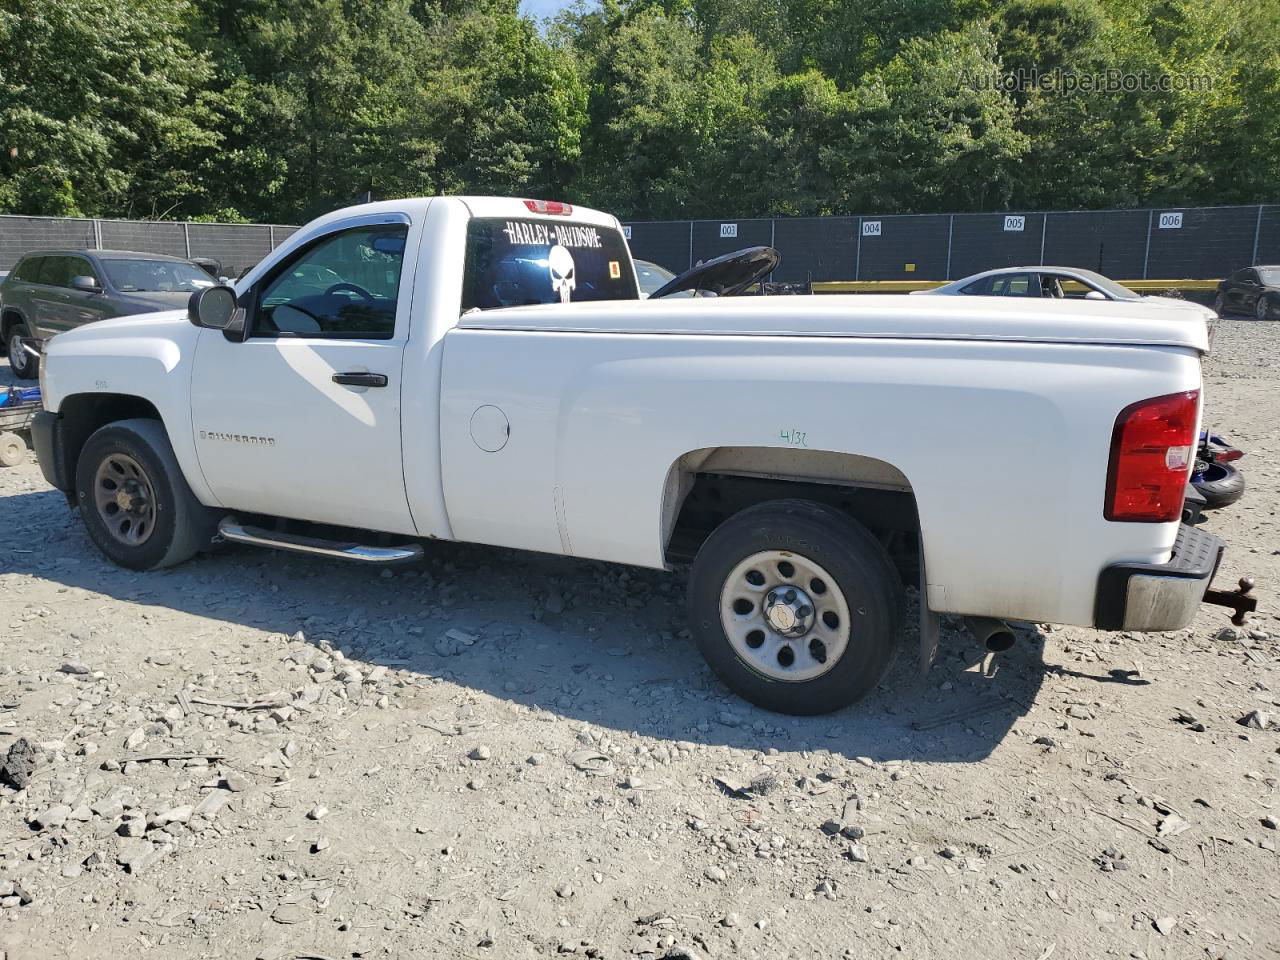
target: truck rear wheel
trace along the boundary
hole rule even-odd
[[[129,569],[148,570],[171,566],[188,559],[211,541],[216,528],[216,514],[198,502],[184,479],[161,422],[149,419],[132,419],[109,424],[92,434],[81,451],[76,470],[76,498],[88,533],[100,550],[114,562]]]
[[[831,712],[857,701],[875,688],[893,661],[902,602],[901,583],[883,547],[863,526],[835,509],[809,501],[781,499],[741,511],[717,528],[700,548],[692,568],[689,595],[690,617],[699,646],[709,665],[734,692],[758,706],[782,713],[805,715]]]

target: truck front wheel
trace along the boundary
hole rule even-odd
[[[211,541],[216,527],[216,514],[199,503],[183,477],[161,422],[149,419],[132,419],[105,425],[90,436],[79,456],[76,471],[76,499],[89,535],[102,552],[115,563],[133,570],[149,570],[174,565],[188,559]]]
[[[830,712],[855,702],[874,689],[892,664],[902,604],[901,583],[884,548],[864,527],[838,510],[806,500],[781,500],[757,505],[733,516],[714,531],[700,549],[692,567],[689,595],[690,617],[699,647],[710,666],[735,693],[763,708],[787,714],[806,715]]]

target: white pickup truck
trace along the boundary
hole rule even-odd
[[[414,560],[430,540],[466,541],[659,568],[690,560],[689,619],[702,653],[732,690],[780,712],[817,713],[849,704],[880,682],[897,648],[905,584],[920,586],[923,652],[931,654],[939,612],[972,616],[993,649],[1011,640],[1001,618],[1141,631],[1184,627],[1202,600],[1221,555],[1221,541],[1179,521],[1200,418],[1201,358],[1209,346],[1203,315],[1137,304],[903,297],[741,297],[641,300],[624,234],[614,216],[553,202],[451,197],[382,202],[336,211],[305,226],[236,284],[195,293],[188,311],[106,320],[52,338],[41,364],[44,406],[33,433],[43,473],[80,511],[92,539],[114,562],[139,570],[177,564],[219,539],[380,563]]]

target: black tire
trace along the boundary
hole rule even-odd
[[[1242,497],[1245,490],[1245,480],[1242,472],[1230,463],[1211,463],[1205,474],[1205,479],[1199,482],[1193,482],[1193,486],[1199,491],[1206,501],[1203,509],[1218,509],[1235,503]]]
[[[1220,316],[1227,316],[1226,302],[1224,294],[1219,292],[1216,296],[1212,306],[1213,310]]]
[[[22,380],[33,380],[37,378],[38,374],[39,361],[20,346],[19,340],[32,337],[29,327],[23,322],[16,322],[7,329],[5,341],[11,369],[15,377]]]
[[[209,544],[216,530],[217,513],[199,503],[183,477],[162,424],[154,419],[131,419],[104,426],[91,435],[81,451],[76,467],[76,499],[88,533],[100,550],[116,564],[134,570],[150,570],[171,566],[184,561]],[[105,461],[117,454],[130,458],[141,470],[151,488],[150,530],[144,541],[133,545],[123,542],[113,534],[97,504],[98,471]]]
[[[814,715],[834,711],[853,703],[874,690],[892,664],[898,648],[897,631],[903,610],[902,584],[887,553],[870,532],[842,512],[808,500],[780,500],[760,504],[736,514],[719,526],[701,546],[691,569],[688,603],[693,631],[702,654],[715,673],[739,696],[767,710],[796,715]],[[721,621],[721,594],[732,571],[753,554],[773,550],[790,552],[827,570],[847,602],[851,623],[842,625],[847,646],[833,666],[812,679],[793,681],[770,678],[754,667],[735,650]]]
[[[1255,306],[1255,319],[1259,321],[1264,321],[1270,319],[1275,312],[1275,306],[1271,299],[1264,295],[1260,295],[1257,300]]]

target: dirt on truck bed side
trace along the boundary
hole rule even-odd
[[[836,716],[802,719],[765,714],[728,695],[694,651],[683,621],[684,576],[439,543],[422,566],[393,573],[230,547],[167,572],[138,575],[108,565],[32,462],[0,471],[0,749],[26,775],[0,784],[0,958],[552,957],[807,957],[1084,958],[1276,957],[1280,936],[1278,833],[1280,752],[1280,324],[1225,320],[1206,368],[1207,422],[1245,450],[1246,497],[1206,521],[1229,544],[1220,587],[1254,574],[1263,612],[1236,630],[1220,608],[1202,607],[1193,628],[1169,635],[1105,634],[1081,628],[1027,630],[987,677],[978,644],[948,621],[937,666],[921,678],[908,644],[883,692]]]

